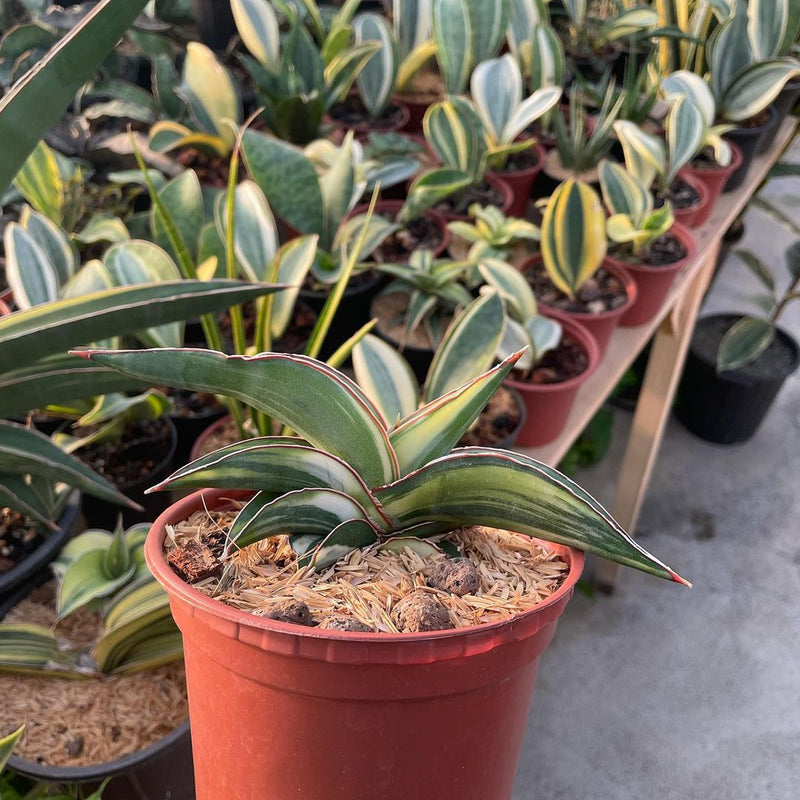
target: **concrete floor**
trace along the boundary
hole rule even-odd
[[[726,447],[708,444],[692,436],[674,418],[670,422],[637,534],[646,547],[696,584],[692,591],[625,569],[613,596],[577,594],[561,621],[554,642],[542,659],[529,725],[518,772],[514,800],[644,800],[648,798],[722,800],[796,800],[800,795],[800,494],[797,473],[800,420],[800,372],[789,379],[762,428],[749,443]],[[781,282],[787,281],[782,252],[793,237],[757,210],[748,211],[743,245],[759,253]],[[706,300],[706,311],[749,310],[739,297],[759,288],[732,254]],[[602,464],[580,473],[576,478],[610,506],[630,415],[616,412],[613,450]],[[772,181],[764,196],[800,195],[800,179]],[[800,301],[786,313],[782,326],[800,337]],[[790,159],[800,162],[800,147],[795,143]],[[794,220],[800,220],[800,207],[787,208]]]

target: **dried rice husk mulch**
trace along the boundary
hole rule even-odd
[[[394,605],[416,588],[432,593],[444,604],[455,628],[499,622],[530,609],[547,598],[562,584],[569,567],[558,555],[525,536],[485,527],[474,526],[455,530],[447,536],[476,567],[481,582],[477,592],[461,597],[426,586],[428,577],[447,556],[443,554],[424,558],[407,548],[400,552],[377,552],[375,547],[354,551],[318,574],[307,567],[299,568],[286,536],[272,537],[236,552],[221,577],[210,577],[194,584],[194,588],[231,606],[262,617],[278,602],[293,600],[304,602],[311,611],[314,624],[318,624],[332,614],[351,616],[378,632],[398,633],[390,615]],[[200,510],[183,522],[167,527],[166,553],[191,541],[202,542],[228,532],[237,512]]]

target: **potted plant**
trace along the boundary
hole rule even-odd
[[[634,279],[637,289],[635,300],[619,321],[621,326],[634,326],[644,324],[657,314],[676,276],[694,254],[695,244],[692,235],[674,220],[671,204],[667,201],[658,210],[654,206],[652,195],[640,181],[620,165],[605,160],[600,167],[600,178],[604,202],[610,216],[606,223],[608,239],[613,243],[606,262],[623,266]]]
[[[680,387],[678,417],[691,432],[708,441],[723,444],[745,442],[754,435],[765,418],[784,382],[800,366],[800,347],[794,338],[777,325],[788,304],[798,296],[797,289],[800,284],[800,243],[795,242],[786,249],[785,257],[791,283],[779,294],[771,271],[758,256],[747,250],[736,251],[744,263],[757,278],[765,292],[755,298],[766,311],[766,316],[719,314],[700,319],[694,332]]]
[[[507,385],[521,394],[526,407],[526,421],[517,438],[517,446],[534,447],[547,444],[559,436],[566,424],[578,390],[592,374],[599,363],[601,354],[594,338],[580,323],[557,311],[540,307],[525,277],[505,262],[489,259],[480,263],[479,271],[488,284],[500,293],[506,304],[506,317],[503,337],[497,351],[499,359],[522,348],[526,351],[506,380]]]
[[[558,187],[548,202],[543,217],[541,233],[541,254],[523,263],[520,268],[542,306],[562,313],[579,322],[594,338],[602,356],[617,325],[635,304],[637,296],[636,284],[624,268],[607,260],[606,218],[599,196],[588,184],[570,179]]]
[[[448,228],[455,238],[449,247],[450,254],[455,258],[468,260],[477,263],[486,258],[494,258],[514,264],[520,264],[530,256],[529,244],[540,240],[540,230],[537,226],[525,219],[508,217],[495,207],[491,206],[483,207],[475,204],[468,209],[473,222],[455,221],[448,223]]]
[[[190,744],[183,674],[181,636],[170,615],[168,598],[147,569],[141,552],[149,523],[124,530],[119,525],[115,531],[89,530],[70,540],[52,566],[55,581],[30,593],[6,611],[0,626],[0,678],[5,690],[15,690],[14,717],[25,724],[26,734],[10,764],[16,772],[40,781],[89,785],[87,792],[104,780],[112,798],[133,791],[187,798],[193,794]]]
[[[557,104],[561,95],[561,88],[551,87],[539,89],[523,100],[523,78],[517,62],[511,54],[481,62],[473,71],[470,87],[472,100],[483,124],[488,150],[486,157],[490,175],[494,174],[506,181],[512,189],[514,200],[507,213],[517,217],[525,216],[532,186],[543,165],[545,154],[543,149],[536,144],[534,139],[521,136],[527,129]]]
[[[390,606],[385,629],[415,630],[419,633],[370,632],[360,616],[342,605],[337,619],[311,611],[315,601],[282,603],[272,595],[260,618],[204,594],[201,584],[186,582],[200,578],[213,593],[230,558],[229,575],[246,565],[245,547],[278,533],[291,535],[299,553],[292,557],[287,537],[263,543],[289,555],[289,571],[306,564],[310,583],[362,558],[384,557],[405,543],[392,540],[396,533],[416,534],[408,549],[443,565],[442,575],[430,581],[460,592],[477,590],[464,559],[450,567],[434,547],[452,552],[450,530],[475,523],[572,543],[673,580],[684,581],[634,543],[592,498],[556,471],[522,455],[481,448],[449,451],[521,354],[413,414],[390,435],[379,411],[351,381],[317,361],[269,353],[246,359],[199,351],[141,351],[124,353],[94,352],[89,358],[158,384],[166,376],[174,386],[236,393],[292,428],[301,439],[267,439],[234,446],[184,469],[160,487],[220,486],[220,491],[201,491],[175,506],[154,524],[145,548],[149,565],[171,594],[173,616],[184,634],[198,797],[216,796],[235,784],[246,795],[306,793],[334,798],[371,798],[384,791],[387,764],[395,797],[425,791],[437,797],[468,792],[494,798],[509,798],[537,660],[578,574],[571,566],[562,589],[543,604],[494,624],[460,626],[436,604],[455,603],[452,591],[426,589],[431,599],[398,597]],[[220,557],[211,550],[212,541],[196,527],[205,506],[228,531]],[[306,769],[288,771],[285,766],[300,742],[321,754]],[[450,754],[445,762],[430,764],[430,749],[446,741]],[[330,738],[329,731],[344,716],[350,720],[347,736]],[[166,524],[176,530],[176,545],[164,552]],[[581,556],[568,549],[554,549],[576,568]],[[302,731],[286,731],[285,719],[302,720]],[[473,533],[455,541],[469,555]],[[334,777],[343,773],[360,778],[337,783]],[[393,725],[384,723],[389,708]]]

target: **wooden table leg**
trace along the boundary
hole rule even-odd
[[[613,509],[614,515],[621,525],[633,535],[641,507],[653,470],[698,313],[707,288],[713,275],[720,247],[718,242],[707,255],[702,268],[681,299],[663,321],[655,336],[617,484],[617,494]],[[612,592],[616,584],[620,567],[612,562],[602,561],[597,566],[596,585],[601,591]]]

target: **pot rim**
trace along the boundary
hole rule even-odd
[[[500,174],[487,170],[484,175],[483,180],[495,188],[501,193],[503,200],[499,206],[495,205],[498,208],[506,215],[513,204],[514,198],[514,194],[512,188],[503,178]],[[463,215],[439,210],[432,208],[427,212],[443,220],[445,224],[451,221],[472,221],[473,218],[468,214]],[[413,182],[422,172],[409,179],[406,188],[408,190]]]
[[[410,118],[410,111],[406,102],[392,93],[386,107],[394,106],[401,110],[401,118],[399,122],[386,127],[375,128],[371,119],[354,125],[345,124],[337,119],[327,111],[324,119],[341,132],[353,131],[356,136],[367,135],[373,132],[382,133],[400,132],[408,125]],[[347,96],[355,96],[361,99],[359,92],[354,87]]]
[[[589,365],[585,371],[565,381],[548,384],[534,384],[508,377],[503,381],[517,390],[524,396],[525,393],[546,393],[563,392],[580,386],[591,377],[599,365],[601,360],[599,347],[594,337],[579,321],[564,312],[541,305],[542,314],[560,322],[565,332],[577,340],[583,347],[589,358]]]
[[[493,169],[487,170],[487,173],[497,177],[502,180],[512,179],[525,177],[536,176],[544,167],[545,160],[547,156],[547,152],[537,140],[528,150],[536,152],[538,162],[534,165],[521,170],[513,170]]]
[[[703,175],[711,174],[725,176],[733,173],[742,165],[744,157],[740,147],[735,142],[725,139],[731,150],[732,158],[731,162],[728,166],[724,167],[715,162],[712,166],[702,167],[693,166],[688,163],[683,169],[696,178],[702,181]]]
[[[412,633],[370,633],[342,631],[300,626],[256,616],[206,596],[178,577],[167,562],[163,552],[163,543],[166,533],[166,525],[185,519],[191,513],[202,508],[216,508],[224,504],[218,501],[242,499],[253,496],[253,492],[237,490],[201,489],[183,498],[166,509],[153,523],[146,539],[144,551],[146,561],[153,575],[171,596],[176,596],[191,606],[193,611],[199,609],[215,618],[247,627],[295,637],[302,640],[351,642],[360,646],[433,642],[459,638],[477,634],[492,634],[512,627],[569,598],[581,574],[585,559],[584,552],[574,548],[529,537],[534,541],[562,556],[568,564],[568,572],[561,586],[549,597],[529,610],[502,621],[447,630]],[[513,459],[514,453],[506,450],[503,455]]]
[[[667,233],[672,233],[687,248],[687,254],[684,258],[670,264],[659,266],[648,265],[643,263],[631,262],[611,256],[606,256],[607,260],[622,267],[632,273],[638,272],[660,274],[676,273],[685,267],[687,263],[695,257],[697,250],[696,240],[688,228],[683,223],[675,222]]]
[[[704,181],[685,166],[679,170],[677,177],[686,183],[697,192],[699,198],[697,202],[685,208],[680,209],[674,208],[675,215],[679,214],[690,215],[696,215],[707,206],[710,201],[710,195],[709,190]]]

